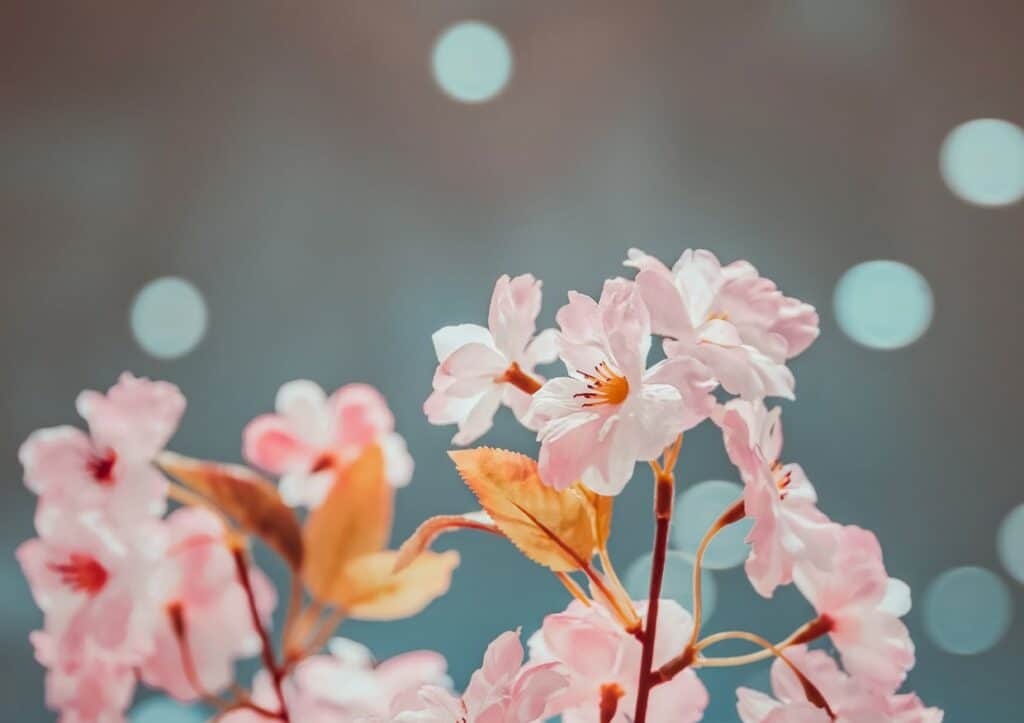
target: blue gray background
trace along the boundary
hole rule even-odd
[[[724,259],[745,258],[822,312],[822,338],[795,365],[799,402],[786,405],[787,456],[803,463],[832,516],[877,530],[891,571],[920,591],[941,570],[971,563],[999,570],[994,530],[1008,509],[1020,503],[1021,312],[1024,206],[985,211],[956,200],[938,177],[938,148],[950,128],[978,115],[1024,120],[1021,88],[1023,5],[1013,0],[980,3],[851,1],[725,2],[280,2],[146,3],[111,0],[101,3],[4,2],[0,8],[0,139],[2,451],[0,623],[5,662],[0,688],[2,720],[44,721],[42,672],[32,660],[26,635],[40,620],[10,552],[31,533],[33,499],[21,485],[15,449],[33,428],[72,421],[77,390],[108,386],[123,369],[176,382],[190,404],[173,448],[192,455],[236,461],[244,423],[269,408],[281,382],[306,376],[330,388],[355,379],[376,384],[387,396],[418,465],[414,484],[399,494],[395,539],[432,514],[469,509],[473,503],[444,456],[452,430],[430,427],[420,411],[434,369],[429,333],[448,322],[484,321],[490,289],[498,274],[531,271],[545,280],[545,324],[571,289],[595,293],[633,244],[671,260],[686,246],[708,246]],[[343,630],[383,657],[418,646],[442,650],[462,684],[495,634],[521,624],[527,633],[567,599],[557,582],[500,541],[465,535],[444,541],[464,553],[451,594],[414,619],[392,624],[351,624]],[[908,349],[882,353],[857,346],[838,331],[830,305],[835,282],[853,263],[878,257],[905,260],[926,275],[936,296],[935,319],[927,335]],[[1024,590],[1011,583],[1017,622],[993,651],[969,658],[942,653],[926,637],[919,608],[908,616],[921,658],[910,683],[953,721],[1017,721]],[[466,17],[488,21],[506,33],[516,58],[515,75],[503,96],[480,106],[460,105],[439,92],[430,74],[430,47],[443,28]],[[149,358],[134,344],[127,319],[132,297],[145,282],[170,273],[190,279],[205,295],[211,316],[207,337],[191,355],[171,362]],[[712,624],[781,636],[805,618],[808,610],[793,593],[762,604],[737,569],[718,574],[719,606]],[[622,567],[650,548],[650,484],[640,473],[618,503],[612,548]],[[681,464],[681,483],[735,476],[712,429],[688,435]],[[757,671],[710,671],[711,721],[734,721],[732,688]],[[533,452],[533,439],[503,415],[488,443]]]

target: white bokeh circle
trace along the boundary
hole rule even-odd
[[[904,263],[890,260],[873,260],[858,264],[846,271],[837,284],[834,297],[834,308],[838,324],[844,333],[858,343],[874,349],[891,350],[907,346],[918,340],[927,330],[933,318],[933,295],[927,280],[914,268]]]
[[[956,196],[969,203],[986,207],[1008,206],[1024,198],[1024,130],[1009,121],[993,118],[979,118],[963,123],[952,130],[943,142],[940,153],[940,170],[945,183]]]
[[[491,100],[501,93],[507,85],[513,72],[513,56],[505,37],[494,27],[478,21],[464,21],[451,26],[443,32],[435,43],[432,55],[432,66],[434,78],[442,90],[453,99],[465,103],[481,103]]]
[[[1009,512],[1001,524],[997,536],[997,548],[1002,563],[1009,574],[1019,582],[1024,583],[1024,503]]]
[[[1011,597],[1006,585],[1000,577],[985,568],[969,566],[955,568],[944,572],[931,582],[925,592],[924,603],[924,620],[926,632],[936,645],[947,652],[963,655],[980,654],[994,647],[1006,635],[1012,616]]]
[[[171,359],[181,357],[192,351],[202,339],[207,329],[208,315],[206,303],[201,293],[193,284],[182,278],[169,276],[156,279],[148,283],[138,292],[131,306],[130,321],[133,335],[140,347],[150,355],[163,359]]]

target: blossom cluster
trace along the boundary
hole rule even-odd
[[[789,366],[820,334],[815,308],[786,295],[745,260],[724,265],[707,250],[686,250],[671,267],[636,249],[624,261],[634,277],[607,280],[598,299],[573,291],[556,315],[557,329],[538,330],[542,283],[530,274],[497,279],[486,323],[445,326],[432,336],[438,363],[424,411],[431,424],[457,426],[454,445],[469,446],[486,434],[503,406],[538,437],[537,457],[485,447],[451,451],[450,456],[481,510],[429,518],[397,549],[388,549],[394,493],[412,479],[413,463],[383,396],[369,385],[349,384],[329,395],[311,381],[288,382],[278,392],[275,412],[256,417],[243,432],[242,454],[253,468],[188,459],[164,450],[184,411],[185,400],[175,386],[125,375],[106,395],[85,391],[76,405],[90,432],[64,427],[36,431],[20,449],[26,484],[39,498],[35,538],[19,547],[18,556],[46,621],[32,636],[38,659],[47,669],[47,702],[67,723],[121,722],[138,681],[183,701],[202,700],[228,723],[265,721],[400,723],[531,723],[559,715],[568,723],[687,723],[701,719],[710,699],[700,669],[772,660],[772,691],[737,690],[737,711],[744,723],[940,723],[943,713],[900,690],[916,656],[903,616],[910,610],[910,590],[886,569],[878,539],[867,530],[833,521],[819,508],[816,490],[799,464],[783,460],[781,410],[766,399],[795,397],[795,378]],[[430,550],[439,534],[467,528],[503,537],[558,578],[572,598],[564,611],[551,613],[525,644],[518,629],[501,634],[485,651],[482,665],[461,693],[454,690],[441,655],[419,650],[378,663],[364,646],[333,635],[343,619],[391,620],[414,615],[447,591],[459,554]],[[706,532],[697,553],[691,609],[660,595],[683,433],[701,424],[715,424],[743,483],[743,493]],[[757,593],[769,599],[780,586],[794,585],[808,602],[808,621],[785,639],[774,643],[751,631],[705,632],[699,583],[703,553],[718,531],[750,518],[746,574]],[[629,484],[639,463],[649,464],[654,476],[655,524],[649,596],[635,601],[621,585],[608,551],[615,497]],[[269,635],[278,595],[248,556],[248,538],[259,538],[288,564],[293,580],[277,648]],[[264,665],[248,691],[234,682],[234,661],[259,654]],[[710,653],[723,640],[743,640],[756,647],[748,655],[721,658]],[[542,376],[536,368],[558,361],[566,371]],[[809,646],[828,638],[837,657]],[[661,342],[660,361],[649,362],[654,341]]]

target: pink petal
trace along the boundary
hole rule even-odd
[[[79,414],[88,422],[92,435],[98,446],[116,449],[120,455],[149,460],[164,447],[175,431],[185,408],[185,399],[177,387],[170,383],[137,378],[125,372],[105,396],[95,391],[83,391],[75,404]]]
[[[394,428],[394,418],[382,394],[370,385],[357,383],[345,385],[333,393],[328,401],[328,405],[333,407],[335,435],[335,440],[339,445],[361,447],[374,442],[382,435],[392,432]]]
[[[32,433],[19,450],[18,456],[24,468],[26,486],[34,493],[40,495],[69,486],[84,484],[89,481],[90,475],[86,465],[92,451],[92,443],[84,432],[69,426],[61,426],[36,431]]]
[[[250,421],[243,431],[243,455],[249,463],[261,468],[272,474],[281,475],[291,471],[308,469],[318,452],[298,436],[290,420],[279,414],[264,414]]]
[[[493,336],[496,347],[509,359],[516,359],[522,356],[535,330],[535,322],[541,306],[541,283],[530,274],[524,274],[511,279],[507,274],[498,279],[493,292],[489,312],[488,325]]]

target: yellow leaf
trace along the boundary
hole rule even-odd
[[[588,564],[597,546],[591,503],[585,495],[575,488],[559,491],[541,483],[535,462],[527,456],[508,451],[488,448],[448,452],[462,477],[502,533],[530,559],[556,572],[570,572]]]
[[[592,510],[595,534],[598,548],[606,548],[611,528],[614,497],[597,494],[577,481],[573,487],[587,498]]]
[[[162,470],[205,498],[238,524],[246,532],[256,535],[280,555],[295,570],[303,565],[303,543],[299,523],[293,512],[281,499],[275,485],[244,466],[218,463],[190,458],[171,452],[162,452],[155,462]]]
[[[338,603],[344,584],[344,570],[352,560],[381,551],[386,547],[391,529],[393,498],[393,491],[386,479],[383,456],[380,448],[374,445],[369,447],[350,465],[339,472],[337,480],[322,505],[313,510],[307,519],[303,533],[305,549],[305,563],[303,567],[303,579],[310,593],[322,602]]]
[[[423,522],[407,540],[400,546],[395,562],[395,572],[399,572],[410,564],[420,555],[427,551],[435,539],[442,534],[460,529],[474,529],[501,535],[502,533],[486,513],[482,511],[478,511],[457,515],[443,515],[432,517]]]
[[[338,586],[338,595],[335,601],[353,619],[384,621],[409,617],[422,611],[428,604],[448,591],[453,570],[459,565],[459,552],[447,551],[442,553],[424,552],[399,572],[394,572],[398,551],[389,550],[358,558],[348,564],[344,572],[344,584]]]

